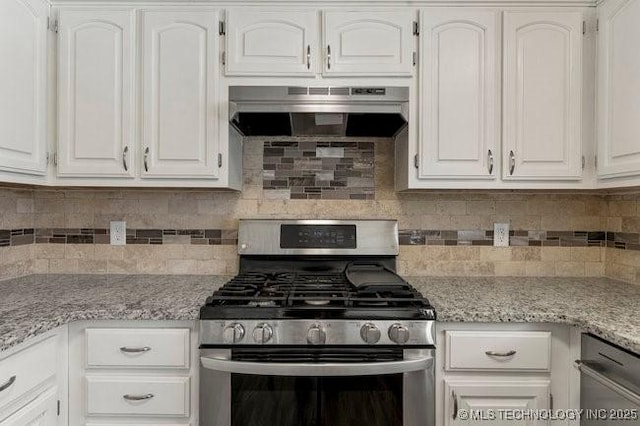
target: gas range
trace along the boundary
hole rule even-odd
[[[201,325],[201,344],[203,348],[228,347],[243,347],[255,345],[276,346],[389,346],[407,348],[433,347],[436,312],[426,298],[395,272],[398,249],[397,222],[385,220],[241,220],[239,231],[240,273],[208,298],[200,313]]]

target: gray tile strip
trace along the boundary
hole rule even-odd
[[[569,231],[511,230],[510,235],[510,246],[556,247],[609,247],[626,250],[640,250],[640,233],[628,233],[597,231]],[[101,228],[28,228],[7,230],[0,229],[0,247],[4,247],[31,244],[109,244],[109,229]],[[155,229],[127,229],[127,244],[181,244],[204,245],[237,245],[237,230],[227,229]],[[493,230],[465,230],[461,231],[449,230],[404,229],[399,231],[399,245],[477,246],[493,246]]]

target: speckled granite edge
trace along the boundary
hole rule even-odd
[[[441,322],[532,323],[557,323],[575,326],[629,350],[640,354],[640,317],[636,313],[640,305],[640,287],[605,278],[523,278],[465,277],[414,277],[407,279],[432,301]],[[31,338],[73,321],[84,320],[196,320],[206,297],[230,278],[221,276],[151,276],[129,275],[113,276],[101,275],[34,275],[0,283],[0,353]]]
[[[177,315],[173,312],[169,310],[102,310],[75,312],[69,312],[54,318],[44,318],[40,320],[36,320],[32,326],[27,328],[18,328],[12,333],[3,334],[0,338],[0,352],[7,350],[37,336],[59,327],[75,321],[106,320],[165,320],[169,321],[196,320],[199,314],[199,310],[194,308],[193,312],[182,315]]]

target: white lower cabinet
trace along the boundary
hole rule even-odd
[[[539,410],[549,408],[550,382],[546,380],[532,380],[524,378],[520,381],[516,380],[504,381],[474,380],[445,380],[444,391],[445,396],[444,403],[445,425],[456,425],[460,424],[469,425],[481,424],[486,425],[509,425],[514,423],[530,425],[546,424],[542,422],[530,421],[520,423],[518,419],[518,413],[527,410]]]
[[[66,400],[67,402],[67,326],[62,326],[0,354],[0,426],[63,426],[67,424]]]
[[[561,410],[579,407],[579,374],[570,367],[573,359],[579,358],[576,348],[579,341],[579,332],[562,325],[548,324],[484,323],[439,323],[436,338],[436,424],[440,426],[467,425],[525,425],[536,426],[549,424],[548,420],[532,418],[530,414],[553,408]],[[555,424],[575,424],[565,422]]]
[[[56,426],[58,423],[58,387],[53,387],[44,392],[44,393],[4,421],[0,422],[0,426]]]
[[[195,321],[91,321],[73,323],[70,327],[69,349],[70,377],[69,387],[70,401],[70,425],[104,426],[113,425],[198,425],[198,354]]]

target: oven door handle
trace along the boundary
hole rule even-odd
[[[205,369],[221,372],[273,376],[355,376],[380,375],[406,373],[430,369],[433,365],[433,357],[429,356],[412,359],[406,359],[401,361],[352,363],[290,363],[268,362],[255,362],[235,361],[216,357],[203,356],[200,361]]]

